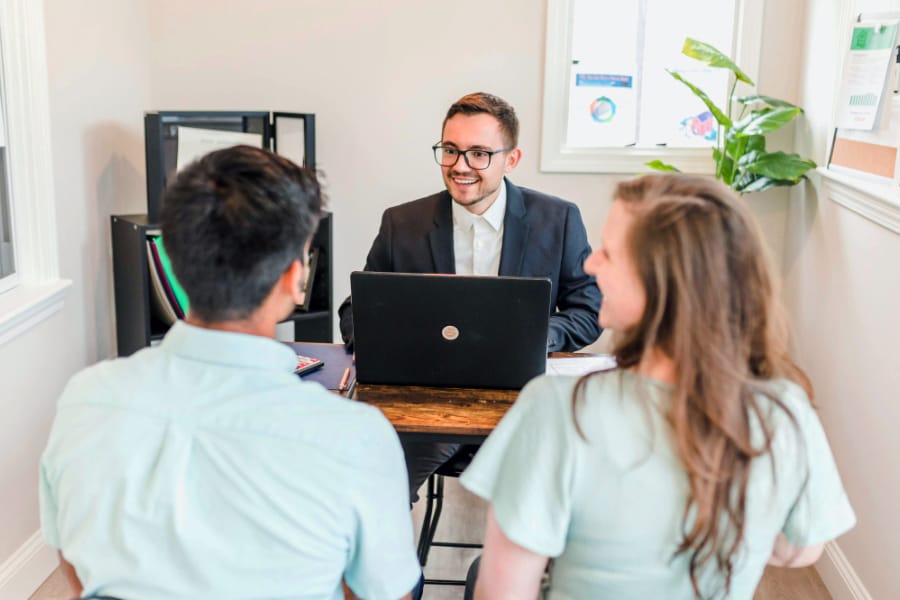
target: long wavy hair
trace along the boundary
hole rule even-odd
[[[627,238],[628,250],[646,294],[646,307],[639,323],[615,334],[612,351],[620,369],[635,368],[653,352],[661,352],[674,361],[676,378],[667,415],[680,459],[688,475],[690,494],[683,512],[683,537],[675,554],[690,553],[690,576],[696,597],[701,597],[700,572],[713,565],[724,578],[724,593],[729,593],[733,569],[744,535],[747,490],[752,460],[769,452],[774,433],[765,418],[772,401],[795,422],[790,412],[765,384],[774,377],[796,381],[813,398],[809,380],[789,357],[787,329],[760,232],[745,203],[721,183],[703,178],[683,175],[650,175],[619,184],[614,197],[625,204],[634,216]],[[757,448],[751,443],[751,421],[762,424],[764,444]],[[589,377],[578,382],[573,398],[573,415]]]

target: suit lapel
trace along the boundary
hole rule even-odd
[[[500,276],[521,276],[523,259],[529,231],[529,227],[525,219],[526,213],[523,196],[520,190],[506,179],[507,195],[507,205],[504,220],[504,229],[499,272]]]
[[[445,191],[441,195],[434,217],[434,228],[428,234],[434,265],[435,273],[444,274],[455,274],[455,259],[453,247],[453,230],[450,195]]]

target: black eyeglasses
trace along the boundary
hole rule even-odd
[[[486,169],[490,166],[492,157],[497,154],[513,149],[511,148],[505,148],[492,151],[480,149],[469,149],[464,151],[452,146],[445,146],[438,143],[432,147],[435,159],[438,164],[444,167],[449,167],[454,166],[462,155],[466,163],[471,169],[478,170],[482,170]]]

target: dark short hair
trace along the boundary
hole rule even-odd
[[[249,146],[237,146],[209,153],[180,171],[164,194],[161,212],[162,238],[176,276],[190,300],[190,313],[203,321],[214,322],[246,318],[260,306],[279,278],[296,258],[302,261],[306,244],[317,227],[323,208],[322,193],[315,173],[269,151]]]
[[[518,146],[519,123],[513,107],[504,100],[492,94],[481,92],[476,92],[464,96],[458,100],[449,108],[442,125],[442,131],[450,119],[458,114],[470,115],[477,114],[489,114],[497,119],[506,142],[511,149]]]

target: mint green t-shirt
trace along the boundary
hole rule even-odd
[[[342,578],[360,598],[398,598],[410,592],[420,577],[408,507],[408,485],[403,453],[395,430],[376,408],[341,397],[293,375],[298,360],[290,347],[267,338],[198,328],[179,320],[158,347],[144,349],[131,357],[98,363],[73,377],[64,391],[41,465],[41,524],[45,540],[74,566],[86,592],[136,600],[343,599]]]
[[[549,599],[613,598],[627,600],[695,598],[689,575],[690,553],[674,554],[682,538],[683,514],[690,487],[665,415],[671,386],[623,370],[592,375],[577,409],[578,422],[588,441],[578,435],[571,406],[576,377],[541,377],[529,383],[460,479],[463,486],[492,504],[498,525],[511,541],[535,553],[553,558]],[[767,418],[776,431],[773,447],[775,474],[768,454],[753,461],[748,488],[744,543],[733,574],[729,599],[751,600],[779,532],[784,532],[792,544],[803,547],[831,540],[855,525],[855,516],[844,491],[824,431],[803,390],[790,382],[776,381],[772,388],[796,418],[798,430],[770,400]],[[725,583],[718,573],[707,571],[701,581],[707,596]],[[757,422],[752,432],[754,444],[761,447],[763,438]]]

